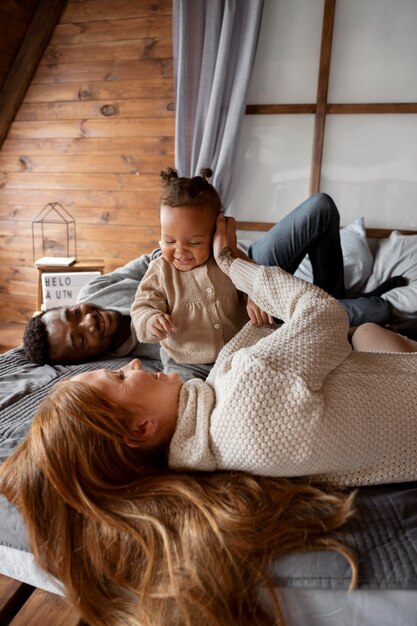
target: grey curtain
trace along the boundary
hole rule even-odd
[[[175,147],[175,165],[183,177],[197,175],[202,167],[210,167],[214,173],[213,182],[226,206],[233,170],[233,166],[246,104],[246,97],[256,49],[262,11],[263,0],[173,0],[173,45],[176,116]]]

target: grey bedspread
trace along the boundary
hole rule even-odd
[[[356,552],[359,562],[359,586],[363,589],[417,589],[417,483],[363,488],[359,490],[357,502],[358,514],[340,536]],[[71,366],[34,366],[26,358],[21,347],[0,356],[0,463],[4,460],[25,435],[39,403],[55,383],[78,372],[104,367],[115,369],[128,362],[129,358],[107,359]],[[273,571],[276,587],[319,589],[346,589],[350,580],[350,569],[346,560],[337,553],[324,551],[307,554],[296,554],[285,557],[276,562]],[[0,544],[24,550],[29,550],[23,522],[17,510],[0,494]],[[143,360],[143,366],[150,370],[158,370],[159,361]]]
[[[396,590],[408,590],[417,589],[417,482],[404,484],[369,487],[359,489],[357,499],[357,515],[337,537],[350,546],[358,559],[359,571],[359,588],[377,590],[389,589]],[[350,566],[344,557],[332,551],[324,551],[305,554],[296,554],[285,557],[276,562],[273,571],[275,586],[282,587],[320,589],[348,589],[351,578]]]

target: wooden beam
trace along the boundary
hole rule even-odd
[[[405,102],[401,103],[326,103],[324,110],[325,114],[409,114],[413,114],[417,113],[417,102]],[[315,103],[303,104],[282,104],[248,105],[245,110],[246,115],[301,114],[317,113],[318,108]]]
[[[46,47],[51,37],[56,24],[66,4],[66,0],[41,0],[28,27],[21,45],[0,93],[0,148],[4,140],[39,63]]]
[[[236,224],[237,230],[246,231],[258,231],[262,232],[270,230],[276,223],[241,221],[237,221]],[[377,228],[366,228],[366,233],[367,237],[374,238],[388,238],[394,229]],[[396,229],[399,232],[404,235],[417,235],[417,230]]]
[[[310,104],[276,104],[254,105],[247,105],[245,113],[248,115],[256,115],[261,114],[265,115],[274,114],[301,114],[316,113],[316,106],[315,102]]]
[[[365,228],[367,237],[372,238],[388,238],[393,231],[393,229],[376,228]],[[415,230],[399,229],[395,229],[400,233],[404,235],[416,235],[417,231]]]
[[[274,223],[263,222],[241,221],[237,221],[236,226],[237,230],[252,231],[267,231],[275,225]]]
[[[417,113],[417,103],[349,103],[351,104],[343,103],[327,104],[327,113],[330,114],[400,114]]]
[[[325,0],[323,19],[319,72],[317,94],[317,105],[314,128],[313,144],[312,167],[310,185],[310,194],[317,193],[320,189],[321,164],[322,160],[327,99],[330,68],[330,63],[333,31],[335,8],[336,0]]]

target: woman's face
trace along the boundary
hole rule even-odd
[[[132,438],[127,442],[134,446],[144,444],[151,446],[167,445],[171,439],[175,429],[178,412],[179,393],[183,382],[179,374],[169,374],[149,372],[142,370],[140,359],[134,359],[128,364],[118,370],[101,369],[75,375],[72,380],[83,382],[95,388],[107,399],[133,414]]]

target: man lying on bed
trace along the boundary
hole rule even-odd
[[[39,364],[87,361],[106,353],[121,356],[131,355],[159,359],[159,344],[139,344],[131,324],[130,311],[139,284],[152,260],[160,256],[161,252],[158,248],[149,255],[145,255],[110,273],[98,277],[81,289],[76,306],[56,308],[37,315],[29,321],[26,327],[23,341],[26,354],[31,361]],[[244,251],[257,263],[264,265],[278,265],[292,274],[307,253],[313,266],[314,282],[341,301],[348,313],[351,327],[370,321],[382,324],[392,321],[392,309],[390,304],[379,295],[406,282],[400,277],[392,277],[373,292],[353,299],[341,299],[344,295],[343,278],[343,259],[340,243],[338,210],[332,199],[326,194],[316,194],[304,202],[285,217],[261,238]]]

